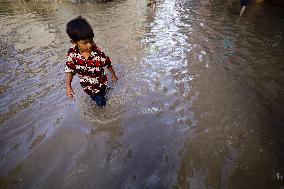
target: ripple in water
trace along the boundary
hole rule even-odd
[[[102,108],[97,106],[95,102],[93,102],[88,95],[84,94],[82,96],[79,103],[78,103],[80,111],[81,116],[86,119],[92,122],[99,124],[104,124],[116,121],[126,112],[132,109],[140,109],[141,105],[136,103],[136,100],[140,97],[144,95],[148,92],[148,86],[141,83],[147,79],[145,75],[141,72],[137,74],[138,67],[132,70],[121,66],[114,65],[116,71],[118,76],[124,75],[124,72],[129,74],[124,77],[120,78],[119,79],[118,83],[114,84],[109,79],[109,89],[106,96],[107,100],[107,105]],[[135,79],[133,76],[130,72],[135,72]]]

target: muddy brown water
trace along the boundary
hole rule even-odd
[[[0,46],[0,105],[0,188],[57,188],[134,189],[138,188],[161,189],[171,188],[190,189],[258,189],[283,188],[284,164],[284,106],[284,10],[268,4],[251,3],[242,19],[238,17],[239,1],[157,0],[156,10],[147,9],[146,1],[134,0],[118,0],[102,3],[72,0],[61,2],[50,2],[0,1]],[[79,15],[83,15],[91,24],[95,33],[95,41],[111,59],[120,80],[116,85],[110,84],[111,89],[108,94],[108,106],[99,110],[81,90],[78,79],[74,79],[73,85],[77,99],[69,101],[65,94],[64,67],[66,52],[71,45],[65,31],[65,23]]]

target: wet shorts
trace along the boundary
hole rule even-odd
[[[90,96],[93,101],[97,103],[96,104],[100,107],[102,107],[106,105],[106,103],[105,92],[100,92],[96,94],[97,95]]]
[[[247,6],[248,0],[240,0],[241,4],[241,6]]]

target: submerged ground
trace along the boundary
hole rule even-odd
[[[156,10],[147,9],[146,1],[126,0],[117,0],[99,4],[88,1],[80,1],[43,3],[35,2],[0,2],[0,46],[0,102],[1,106],[0,119],[0,188],[94,188],[98,189],[137,188],[163,189],[167,188],[196,189],[228,188],[245,189],[283,188],[284,162],[284,124],[284,64],[284,20],[283,9],[265,4],[250,4],[244,17],[239,18],[239,1],[224,1],[168,0],[158,1]],[[86,17],[95,30],[95,41],[111,59],[119,78],[117,85],[109,84],[113,88],[108,92],[109,105],[103,109],[97,109],[81,90],[77,78],[73,83],[76,95],[76,101],[69,101],[65,94],[64,65],[67,50],[71,45],[65,31],[65,23],[79,15]]]

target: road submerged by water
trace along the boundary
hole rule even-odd
[[[1,32],[0,49],[1,74],[0,79],[0,102],[1,106],[0,119],[0,188],[99,188],[109,189],[120,188],[126,189],[135,188],[164,189],[168,188],[193,189],[241,189],[269,189],[274,188],[283,189],[284,161],[284,124],[284,67],[283,63],[284,35],[283,9],[264,4],[250,4],[243,18],[239,18],[239,1],[208,1],[168,0],[158,1],[156,10],[147,9],[146,1],[130,0],[118,0],[105,3],[96,3],[89,1],[54,2],[50,3],[0,1]],[[81,90],[77,78],[74,82],[76,100],[70,102],[65,94],[64,65],[66,52],[71,44],[65,32],[65,23],[79,15],[85,16],[95,30],[95,41],[111,59],[120,80],[115,86],[110,82],[111,89],[108,94],[108,107],[99,110]]]

